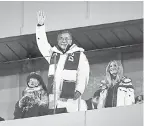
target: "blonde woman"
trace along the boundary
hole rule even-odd
[[[123,68],[121,63],[117,61],[114,60],[114,61],[109,62],[106,68],[106,76],[105,80],[107,84],[108,88],[106,97],[105,102],[105,107],[113,107],[120,106],[131,105],[135,103],[134,88],[133,88],[131,79],[128,78],[124,76],[123,72]]]

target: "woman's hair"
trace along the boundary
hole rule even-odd
[[[110,61],[107,66],[106,69],[106,75],[105,79],[108,84],[108,86],[111,86],[112,84],[112,80],[110,72],[110,67],[111,63],[115,63],[117,65],[118,69],[118,73],[117,73],[115,81],[118,82],[122,79],[123,75],[123,69],[122,65],[120,61],[112,60],[114,61]]]
[[[33,78],[37,79],[44,90],[47,91],[47,88],[42,78],[39,74],[40,73],[34,72],[32,72],[28,75],[27,80],[27,86],[29,87],[28,83],[31,78]]]

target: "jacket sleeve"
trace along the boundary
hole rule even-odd
[[[46,93],[43,89],[41,92],[40,105],[48,105],[48,98],[47,91]]]
[[[18,101],[15,106],[14,115],[14,119],[17,119],[22,118],[23,112],[23,108],[20,108],[19,105],[19,101]]]
[[[125,97],[125,105],[131,105],[135,103],[135,100],[134,89],[132,85],[132,82],[128,82],[127,91]]]
[[[84,53],[82,51],[81,53],[79,63],[77,77],[77,81],[76,90],[80,92],[82,95],[84,92],[85,88],[88,84],[89,78],[89,74],[90,68],[89,67],[89,63]]]
[[[50,62],[50,58],[52,54],[52,48],[50,44],[49,45],[48,41],[45,31],[45,25],[41,25],[43,26],[36,26],[36,39],[38,47],[41,53],[45,58],[48,62],[49,64]]]

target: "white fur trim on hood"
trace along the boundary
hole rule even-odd
[[[84,49],[79,47],[75,44],[74,43],[66,53],[72,53],[77,51],[84,52]],[[56,49],[58,48],[54,46],[52,49],[53,51],[59,53],[59,54],[63,54],[60,50]]]

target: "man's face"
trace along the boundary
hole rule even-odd
[[[72,39],[69,33],[64,33],[60,35],[58,39],[58,44],[61,48],[62,49],[65,51],[67,47],[67,46],[72,44]]]
[[[118,72],[118,65],[114,62],[112,62],[109,67],[110,74],[113,74],[111,75],[116,76]]]
[[[33,88],[38,86],[39,85],[39,81],[38,80],[34,78],[30,78],[29,82],[28,83],[29,87]]]

